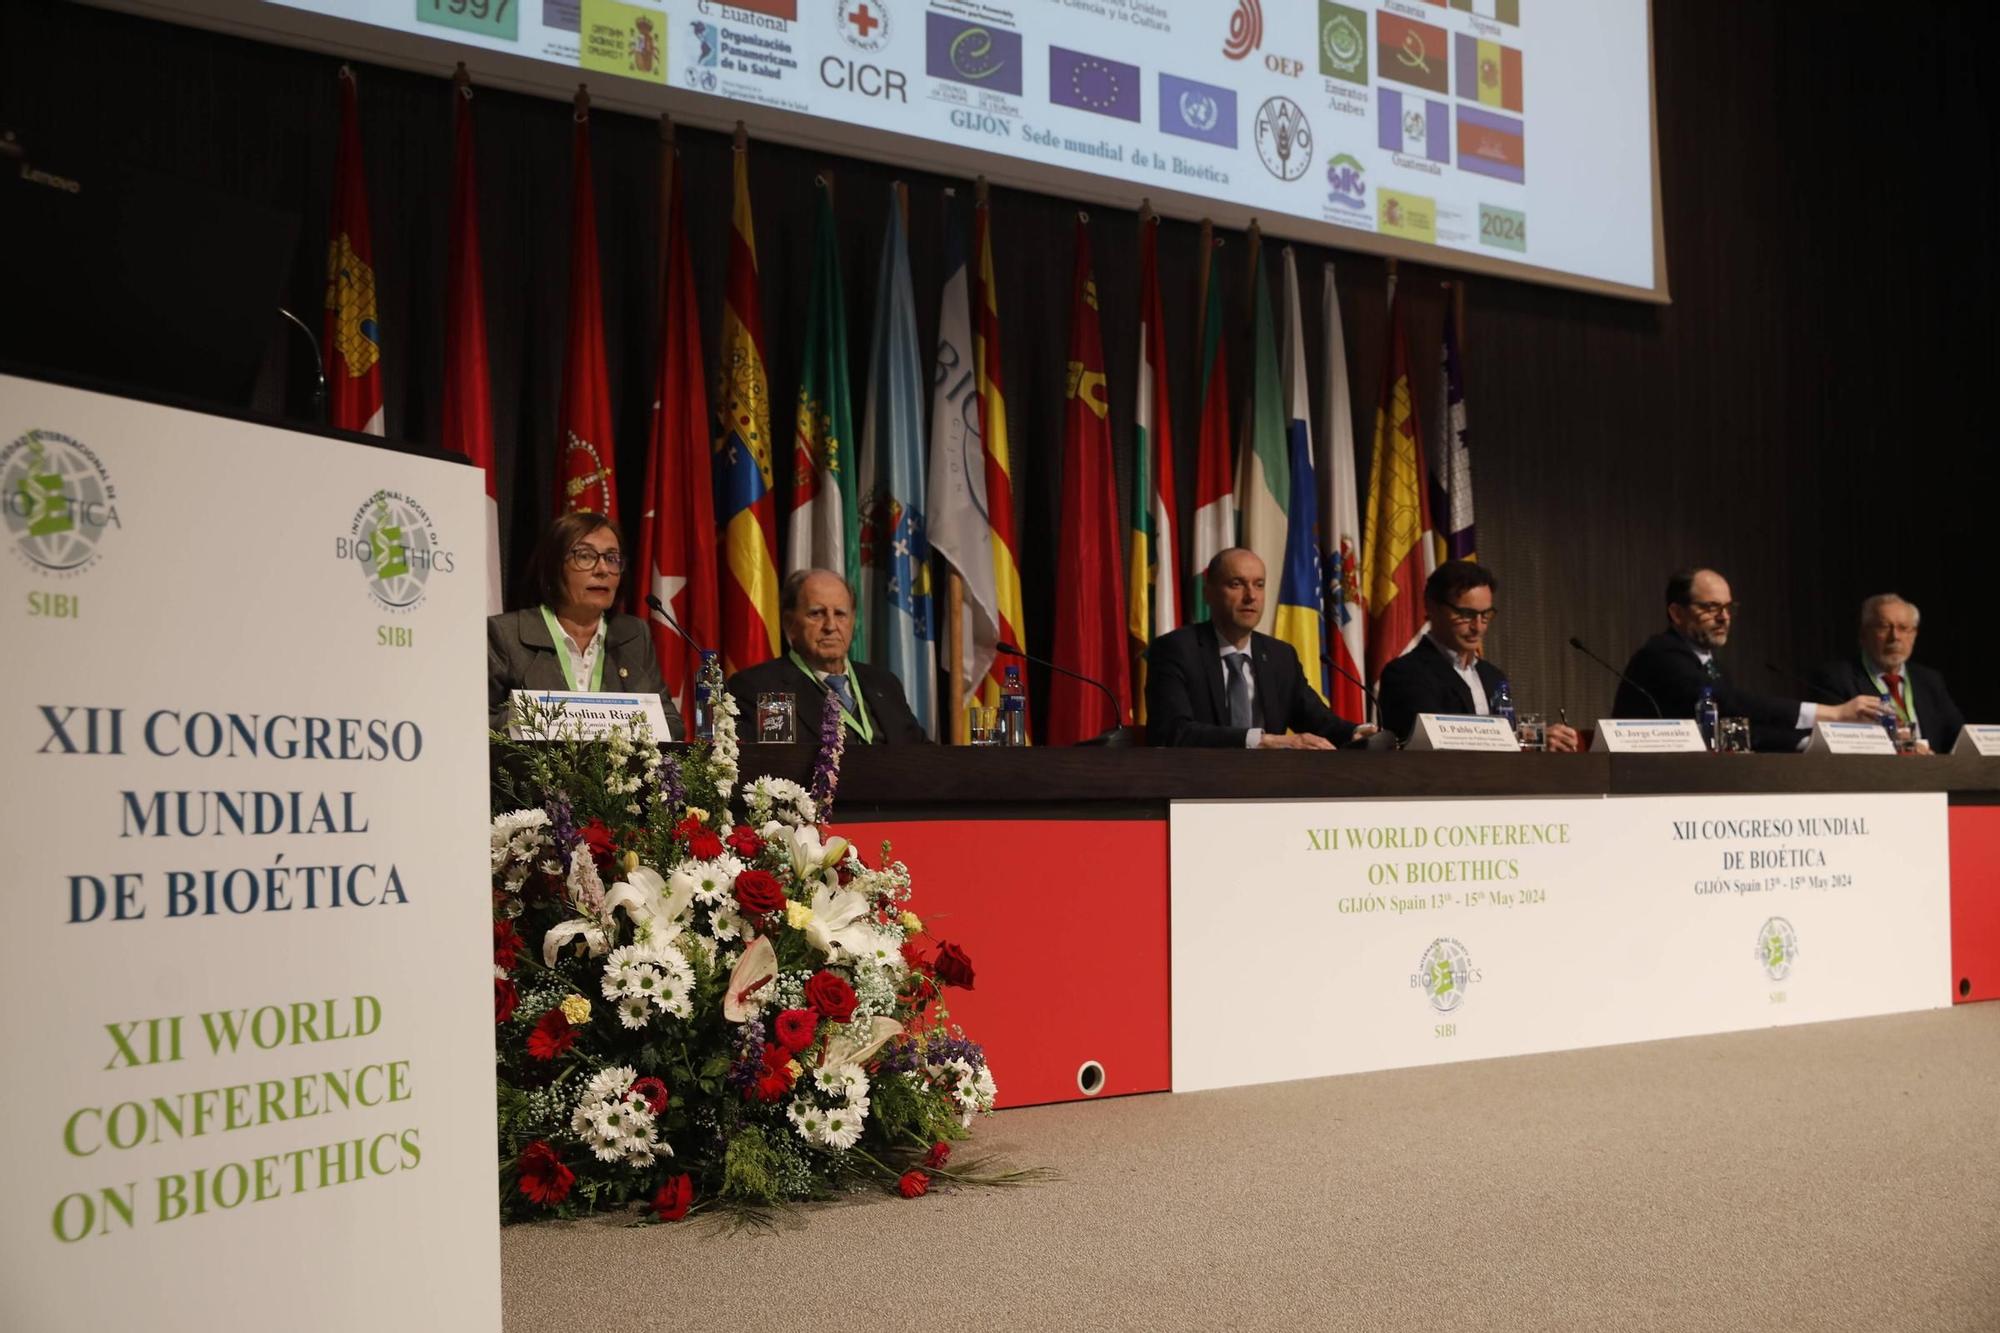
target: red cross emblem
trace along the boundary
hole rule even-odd
[[[873,30],[881,25],[881,20],[872,13],[865,2],[854,8],[849,15],[849,22],[855,26],[861,39],[866,40],[872,35]]]

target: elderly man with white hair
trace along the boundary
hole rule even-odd
[[[1862,693],[1888,698],[1902,726],[1911,726],[1935,753],[1946,753],[1955,743],[1964,720],[1939,671],[1911,662],[1921,618],[1920,608],[1893,592],[1868,597],[1861,605],[1859,620],[1859,650],[1856,655],[1821,665],[1813,674],[1811,682],[1829,698],[1845,698]]]

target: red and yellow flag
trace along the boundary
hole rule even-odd
[[[579,91],[574,117],[572,240],[568,337],[558,429],[557,512],[589,511],[617,520],[612,417],[603,324],[597,235],[589,143],[588,97]]]
[[[747,147],[740,144],[734,153],[734,196],[721,345],[715,400],[717,431],[712,459],[724,557],[721,576],[722,648],[725,672],[732,673],[774,657],[780,647],[769,388],[759,293],[756,248],[748,180]]]
[[[1383,667],[1410,648],[1426,624],[1421,591],[1435,559],[1421,435],[1411,384],[1401,306],[1391,295],[1390,345],[1375,423],[1363,543],[1362,593],[1369,620],[1366,649],[1369,680],[1378,681]]]
[[[1007,411],[1001,365],[1000,325],[991,240],[990,204],[981,203],[975,210],[975,247],[978,258],[973,290],[974,358],[978,375],[978,398],[986,472],[986,498],[991,538],[1000,640],[1027,650],[1015,527]],[[997,655],[980,694],[983,703],[997,704],[1006,667],[1019,661]]]
[[[328,253],[323,340],[329,396],[329,423],[339,429],[384,435],[384,411],[372,246],[358,117],[357,84],[352,69],[343,65],[339,72],[340,120]]]

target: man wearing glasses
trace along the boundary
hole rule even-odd
[[[1893,592],[1869,597],[1860,605],[1858,655],[1824,665],[1814,672],[1810,682],[1829,699],[1857,693],[1889,696],[1901,726],[1914,728],[1917,736],[1936,753],[1951,752],[1964,721],[1939,671],[1911,662],[1920,623],[1920,609]]]
[[[1433,571],[1424,588],[1428,630],[1415,646],[1383,669],[1377,692],[1381,725],[1407,743],[1418,714],[1490,715],[1494,698],[1507,674],[1483,656],[1486,634],[1497,612],[1495,605],[1497,581],[1488,569],[1467,560],[1452,560]],[[1578,748],[1578,734],[1566,725],[1552,724],[1547,727],[1547,749],[1574,753]]]
[[[1748,717],[1755,750],[1780,752],[1797,749],[1803,732],[1809,732],[1818,722],[1876,720],[1881,708],[1873,695],[1858,695],[1840,704],[1819,704],[1757,695],[1729,684],[1714,654],[1725,645],[1739,609],[1723,576],[1706,568],[1678,571],[1668,579],[1665,596],[1669,629],[1648,639],[1629,660],[1614,703],[1613,715],[1622,718],[1695,718],[1703,687],[1711,688],[1721,717]]]

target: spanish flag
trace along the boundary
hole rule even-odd
[[[722,645],[725,672],[732,673],[776,656],[779,646],[778,585],[775,550],[775,510],[769,393],[747,164],[747,146],[740,138],[734,154],[734,198],[721,344],[722,355],[715,396],[718,432],[714,444],[713,471],[725,562],[721,577]]]
[[[1426,624],[1421,595],[1424,583],[1435,564],[1434,530],[1429,507],[1422,439],[1412,390],[1402,312],[1391,287],[1390,306],[1390,345],[1375,423],[1363,546],[1361,584],[1369,621],[1366,647],[1369,680],[1378,680],[1384,666],[1412,646]]]
[[[1015,529],[1007,411],[1001,368],[1000,326],[991,240],[990,204],[982,202],[975,210],[975,244],[978,257],[973,296],[974,357],[977,368],[979,410],[986,471],[986,498],[991,538],[1000,640],[1027,649]],[[980,696],[986,704],[997,704],[1006,663],[996,657]]]
[[[573,139],[572,252],[569,280],[568,329],[558,427],[557,514],[581,511],[601,514],[615,521],[618,517],[611,404],[603,317],[598,243],[590,149],[589,101],[586,92],[579,90],[574,102]]]
[[[359,129],[356,78],[351,68],[343,65],[339,72],[340,122],[331,223],[329,233],[324,329],[329,395],[329,423],[337,428],[380,436],[384,434],[384,410],[372,245]]]

